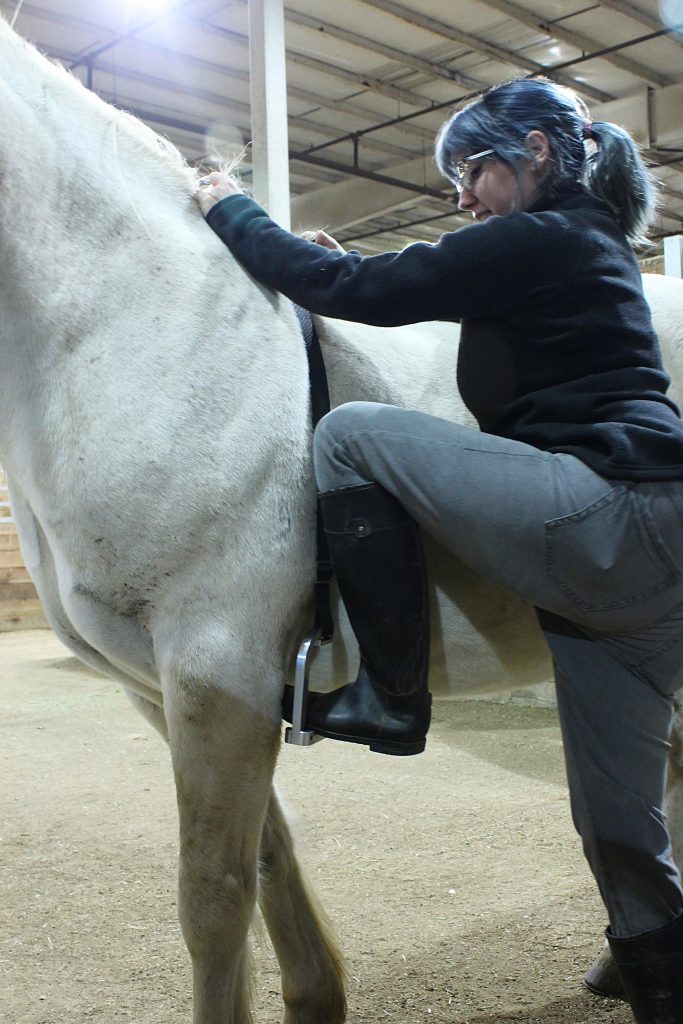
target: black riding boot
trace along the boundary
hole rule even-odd
[[[431,697],[427,688],[429,648],[428,607],[425,566],[420,534],[417,525],[394,497],[376,483],[322,493],[319,497],[323,524],[338,585],[352,627],[360,647],[361,661],[357,680],[328,694],[309,693],[304,727],[326,737],[369,745],[371,750],[389,754],[415,754],[423,751],[431,714]],[[291,719],[293,689],[286,687],[283,707],[286,718]]]
[[[607,933],[607,938],[637,1024],[683,1024],[683,914],[662,927],[630,938],[616,938]]]

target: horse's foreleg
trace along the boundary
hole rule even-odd
[[[206,680],[177,670],[164,686],[165,711],[176,782],[180,824],[179,911],[182,930],[193,964],[194,998],[194,1024],[251,1024],[247,937],[255,903],[259,846],[279,741],[279,722],[262,716],[241,700]]]
[[[169,739],[168,734],[168,730],[163,708],[129,689],[126,687],[124,691],[132,704],[142,715],[156,730],[167,743]]]
[[[294,853],[291,834],[274,791],[270,800],[261,846],[261,881],[259,902],[281,969],[283,993],[286,1008],[284,1024],[343,1024],[346,1018],[345,977],[341,956],[327,920],[304,879]]]

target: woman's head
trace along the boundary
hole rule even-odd
[[[548,172],[550,153],[548,141],[543,132],[536,130],[529,133],[525,141],[525,156],[515,163],[503,161],[493,148],[466,155],[456,162],[449,175],[456,185],[459,195],[459,208],[470,213],[478,220],[483,220],[493,215],[506,216],[512,213],[529,209],[544,193],[543,184]]]
[[[591,123],[588,109],[580,98],[569,89],[543,78],[519,78],[492,88],[453,116],[440,130],[436,144],[436,161],[441,172],[458,186],[458,162],[489,149],[494,153],[483,158],[482,168],[497,162],[507,167],[519,186],[510,212],[527,208],[540,197],[553,198],[584,186],[609,204],[628,236],[636,242],[642,241],[653,211],[655,189],[630,136],[615,125],[602,122]],[[538,193],[528,192],[530,180],[536,184]],[[470,208],[466,195],[460,206]],[[596,144],[589,149],[586,144],[587,138]],[[480,175],[483,185],[486,174],[485,170]],[[538,145],[541,139],[545,140],[545,147]]]

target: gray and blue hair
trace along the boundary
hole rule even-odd
[[[530,155],[525,143],[529,131],[540,130],[547,136],[551,152],[551,168],[544,182],[544,193],[551,198],[582,185],[593,195],[603,200],[612,210],[625,233],[634,245],[648,244],[646,234],[654,215],[656,200],[655,184],[628,132],[609,122],[591,122],[587,108],[581,99],[569,89],[543,78],[519,78],[494,87],[453,115],[442,127],[436,141],[436,163],[443,175],[455,182],[454,169],[458,159],[491,148],[495,149],[495,156],[515,169]],[[586,140],[594,140],[595,147],[586,146]]]

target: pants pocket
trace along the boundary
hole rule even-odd
[[[582,612],[599,611],[623,608],[640,603],[678,582],[680,576],[643,497],[627,485],[619,485],[586,508],[546,523],[546,566],[548,574]]]

